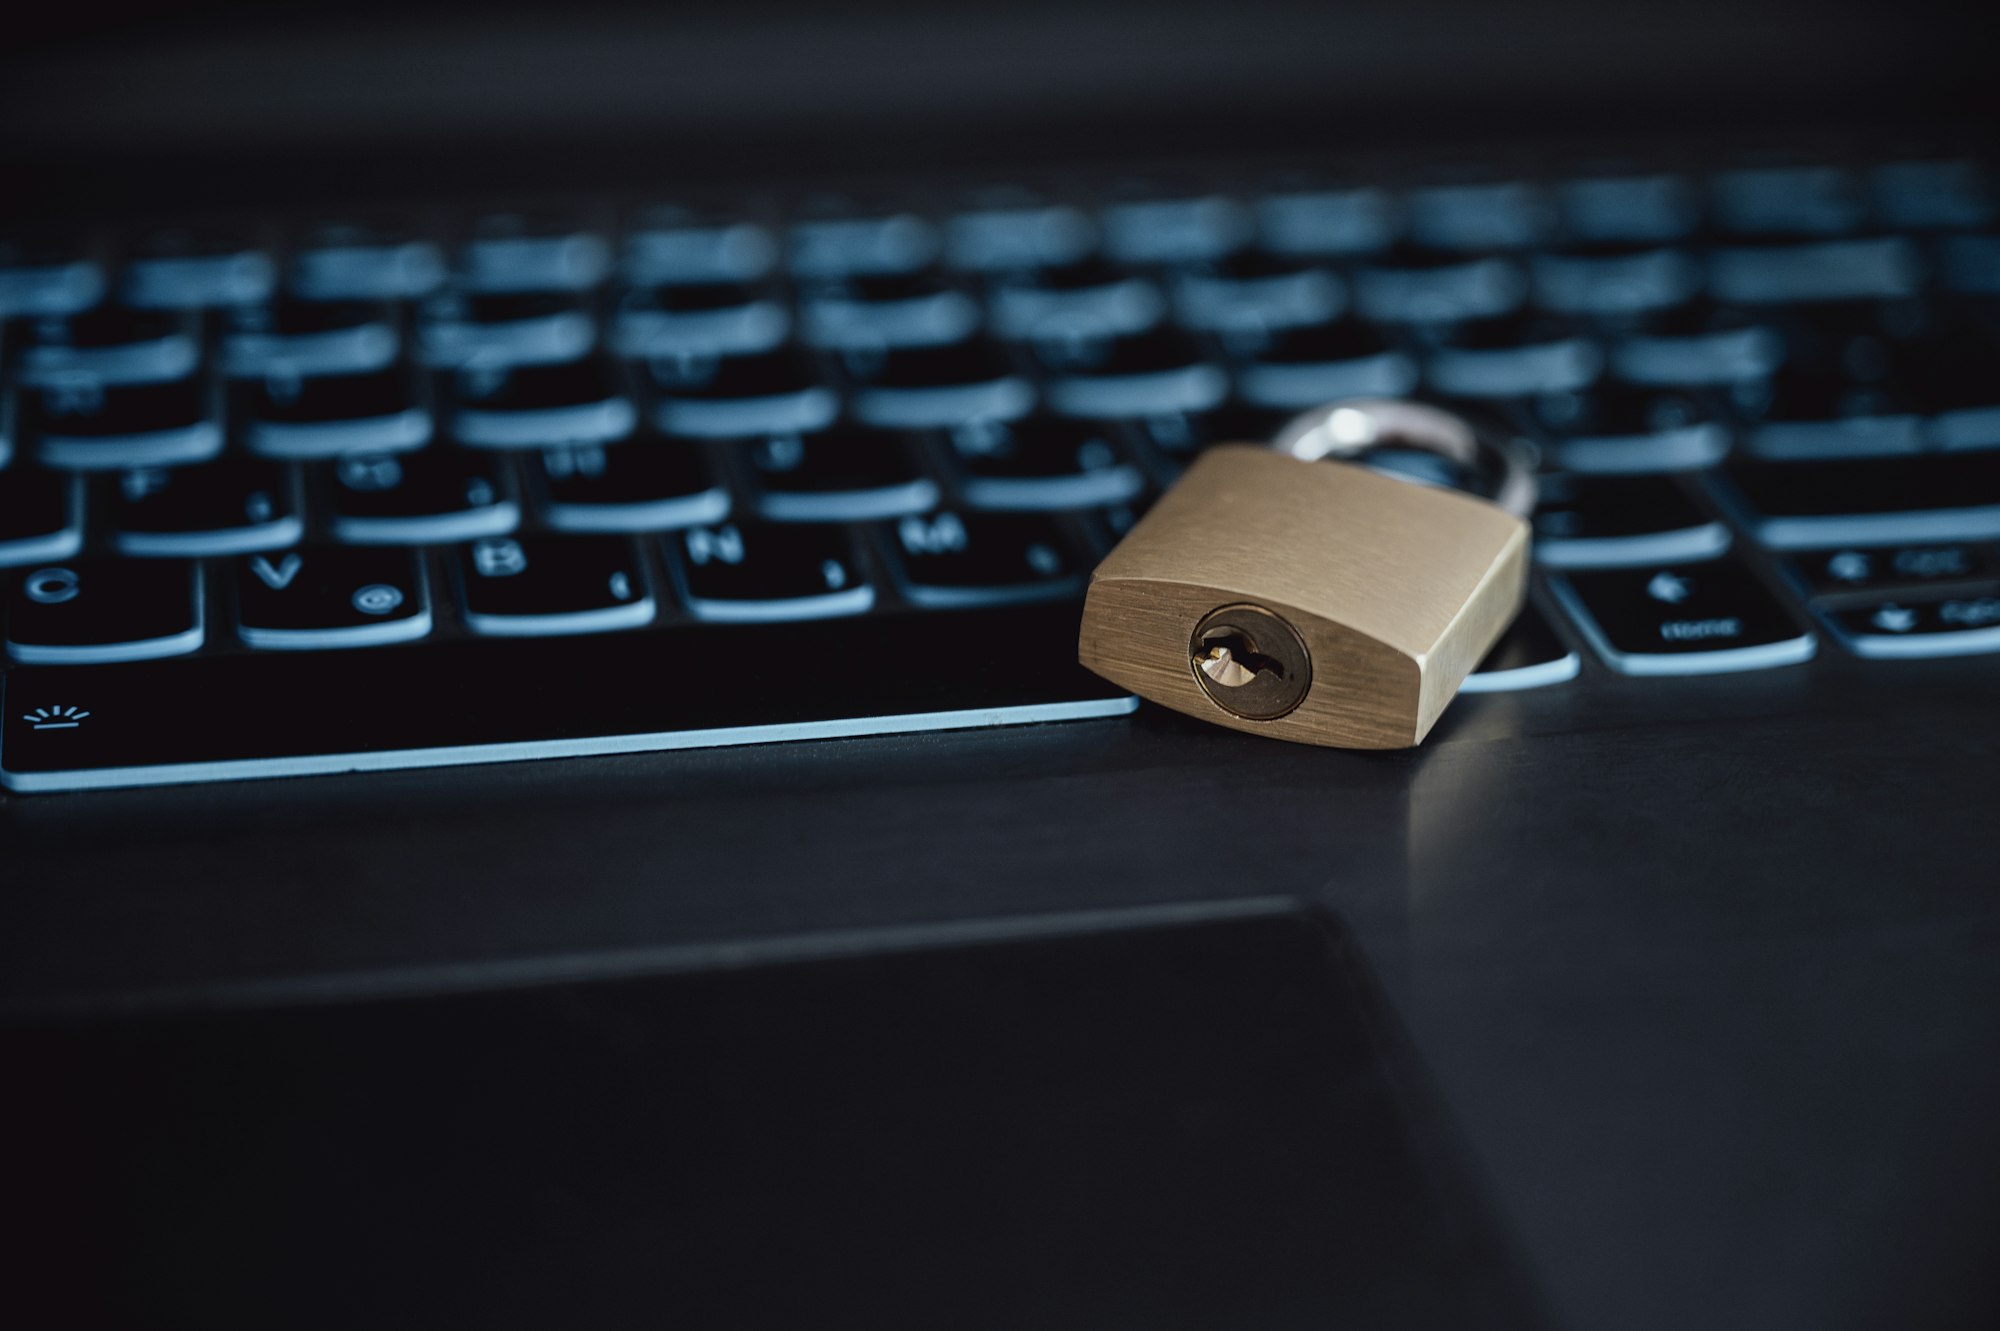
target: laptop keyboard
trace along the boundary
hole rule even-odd
[[[1501,415],[1541,446],[1547,473],[1535,525],[1540,596],[1466,690],[1560,686],[1590,667],[1648,677],[1793,666],[1826,649],[1892,659],[2000,650],[2000,249],[1992,179],[1976,162],[1923,159],[1363,185],[1286,176],[1219,190],[1124,185],[1050,195],[1012,188],[889,203],[813,197],[783,212],[653,206],[178,228],[0,242],[0,592],[6,599],[0,782],[31,791],[618,752],[1121,715],[1135,703],[1073,664],[1076,608],[1093,563],[1207,443],[1267,436],[1289,414],[1341,395],[1423,393]]]

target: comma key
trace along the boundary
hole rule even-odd
[[[1708,562],[1575,572],[1551,577],[1550,588],[1583,635],[1611,667],[1624,674],[1648,676],[1715,673],[1778,666],[1810,660],[1816,649],[1815,635],[1799,626],[1784,605],[1739,561],[1724,558]]]

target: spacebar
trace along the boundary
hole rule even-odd
[[[1035,722],[1126,713],[1136,701],[1075,664],[1076,606],[1053,605],[776,625],[704,626],[595,637],[459,641],[321,654],[243,654],[112,665],[17,667],[0,683],[0,784],[20,793],[601,754]]]

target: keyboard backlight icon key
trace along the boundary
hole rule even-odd
[[[45,730],[77,728],[92,713],[72,705],[59,705],[48,707],[38,707],[24,714],[23,718],[34,730]]]

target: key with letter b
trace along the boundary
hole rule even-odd
[[[1533,505],[1531,472],[1511,443],[1437,409],[1387,400],[1359,400],[1314,412],[1281,434],[1282,453],[1263,446],[1225,445],[1204,452],[1097,568],[1087,594],[1078,653],[1084,666],[1148,699],[1224,726],[1305,743],[1351,748],[1399,748],[1419,744],[1470,672],[1518,615],[1525,593],[1530,531],[1519,515]],[[1385,476],[1349,462],[1304,461],[1372,446],[1418,447],[1441,453],[1470,471],[1484,454],[1498,455],[1506,473],[1493,501]]]

